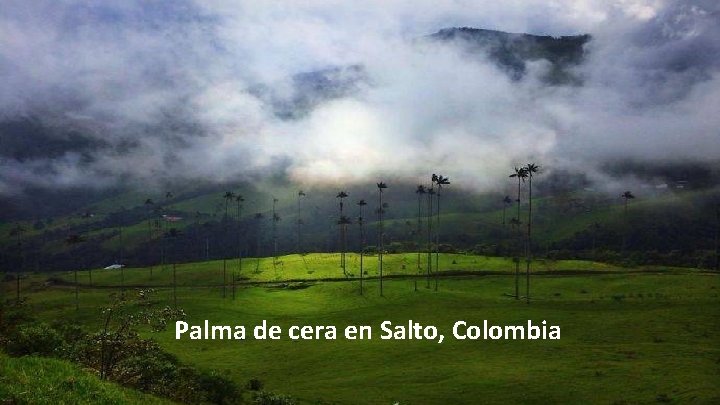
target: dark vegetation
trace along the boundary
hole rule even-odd
[[[185,317],[183,311],[165,307],[159,308],[153,297],[153,290],[136,290],[131,299],[113,293],[110,306],[99,308],[97,318],[87,324],[96,325],[96,329],[90,331],[61,320],[49,323],[34,319],[31,308],[26,301],[7,300],[0,302],[0,350],[12,356],[38,356],[62,359],[75,363],[97,375],[102,380],[106,380],[153,395],[184,403],[237,404],[252,400],[260,404],[292,404],[292,398],[283,395],[262,391],[262,382],[256,379],[248,382],[247,390],[215,371],[203,370],[183,363],[162,348],[153,339],[142,336],[164,330],[169,323]]]

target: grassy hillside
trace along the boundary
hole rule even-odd
[[[100,380],[94,375],[87,373],[76,366],[67,362],[55,359],[32,357],[12,358],[0,353],[0,403],[19,404],[113,404],[169,404],[169,402],[106,382]]]
[[[273,272],[271,259],[261,260],[261,273],[252,274],[238,287],[236,299],[222,298],[218,262],[185,265],[178,273],[178,304],[187,312],[189,324],[244,325],[251,327],[265,320],[286,330],[291,325],[335,325],[340,336],[347,325],[371,325],[374,333],[372,340],[291,340],[286,337],[278,341],[176,340],[172,326],[167,332],[145,333],[183,361],[205,369],[215,369],[241,384],[258,377],[268,390],[290,394],[302,403],[424,403],[539,403],[650,403],[660,401],[711,403],[719,401],[720,355],[720,279],[717,274],[670,268],[621,269],[597,263],[574,261],[539,264],[532,280],[532,305],[511,298],[513,279],[505,259],[479,256],[444,255],[441,260],[449,267],[453,261],[477,275],[441,276],[438,292],[421,277],[415,292],[413,277],[386,278],[382,298],[376,277],[365,281],[365,294],[360,296],[358,279],[343,281],[336,254],[307,255],[307,266],[299,256],[281,257],[283,271]],[[39,274],[24,292],[40,319],[62,319],[97,328],[99,324],[98,309],[109,301],[108,295],[119,288],[118,272],[95,272],[95,288],[84,285],[80,291],[80,310],[75,312],[73,286],[41,284]],[[562,328],[561,341],[456,340],[451,337],[453,324],[458,320],[481,325],[483,319],[500,326],[546,321]],[[435,325],[446,338],[442,344],[425,340],[380,340],[380,323],[389,319],[394,325],[405,324],[411,319],[426,325]],[[415,255],[388,255],[388,274],[415,273]],[[127,270],[126,283],[149,284],[149,268]],[[172,304],[172,289],[160,286],[156,298],[160,304]],[[154,269],[153,282],[167,287],[169,270]],[[315,277],[341,280],[291,283],[286,280]],[[14,285],[4,282],[3,288],[8,294]],[[253,281],[273,281],[264,285]]]

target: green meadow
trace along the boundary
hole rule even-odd
[[[317,254],[281,256],[273,267],[273,258],[243,260],[243,272],[237,276],[236,299],[232,299],[232,274],[238,270],[237,259],[227,261],[225,295],[223,299],[222,261],[177,265],[176,272],[178,306],[185,310],[189,325],[241,325],[248,327],[246,340],[190,340],[187,334],[177,341],[173,325],[162,333],[142,332],[182,360],[206,370],[216,370],[243,385],[253,377],[263,381],[265,389],[290,395],[300,403],[387,404],[504,403],[644,403],[667,402],[717,403],[720,399],[720,280],[717,274],[690,269],[660,267],[626,268],[584,261],[538,261],[533,264],[530,304],[514,298],[514,264],[505,258],[441,254],[437,292],[434,281],[417,272],[417,253],[385,255],[383,297],[379,293],[376,256],[365,256],[364,295],[359,295],[359,256],[348,254],[348,278],[339,269],[339,254]],[[79,272],[79,311],[75,311],[73,272],[28,275],[23,281],[23,295],[42,320],[64,319],[96,329],[100,324],[99,310],[123,284],[128,291],[154,285],[159,304],[173,305],[172,272],[170,265],[147,268],[93,271],[93,286],[89,285],[88,271]],[[461,319],[469,325],[526,325],[528,320],[561,326],[561,340],[456,340],[452,335],[453,324]],[[445,337],[443,344],[433,340],[382,340],[380,325],[383,321],[406,326],[409,320],[436,326]],[[291,325],[337,326],[337,340],[290,340],[285,332]],[[264,320],[283,329],[281,340],[253,340],[251,328]],[[342,329],[351,325],[369,325],[373,328],[372,340],[345,340]],[[2,291],[11,296],[15,284],[5,281]],[[524,276],[519,289],[525,294]]]

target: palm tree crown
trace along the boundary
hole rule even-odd
[[[434,181],[441,187],[443,185],[449,185],[450,183],[449,178],[445,177],[441,176],[443,175],[438,175],[435,179]]]

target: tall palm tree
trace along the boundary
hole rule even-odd
[[[16,241],[18,256],[18,261],[16,273],[16,300],[19,304],[20,300],[20,289],[22,273],[24,269],[25,265],[25,257],[24,250],[23,237],[22,237],[25,232],[25,228],[18,224],[10,230],[10,237],[16,237]]]
[[[512,201],[509,195],[507,195],[502,199],[503,204],[502,219],[502,224],[505,225],[506,223],[506,211],[507,207],[511,205]]]
[[[427,255],[426,288],[430,289],[430,279],[432,272],[432,227],[433,205],[433,201],[435,193],[435,188],[432,186],[426,189],[428,197],[428,208],[426,217],[427,229]]]
[[[119,254],[118,263],[122,266],[120,267],[121,281],[121,298],[125,299],[124,298],[125,294],[124,279],[124,255],[123,232],[123,227],[124,215],[126,208],[121,205],[119,213],[118,228],[119,232],[118,235],[120,248],[119,249]]]
[[[348,224],[349,225],[353,222],[347,216],[343,215],[344,216],[341,216],[337,223],[342,228],[346,228]],[[345,261],[343,258],[342,262],[343,262],[342,268],[343,272],[343,275],[347,278],[348,276],[345,265]],[[345,255],[345,250],[343,247],[342,255]]]
[[[74,274],[75,294],[75,298],[76,310],[80,309],[79,308],[79,294],[78,271],[78,267],[76,264],[74,267]],[[67,237],[66,242],[67,244],[72,246],[80,243],[84,240],[80,234],[72,234]]]
[[[628,230],[628,225],[627,223],[628,219],[627,215],[628,209],[628,201],[636,198],[631,191],[625,191],[621,196],[624,201],[624,211],[625,229],[623,233],[622,244],[622,251],[625,251],[626,246],[626,242]]]
[[[366,201],[362,199],[357,202],[357,204],[359,207],[359,212],[358,221],[360,232],[360,295],[363,295],[363,279],[364,275],[363,258],[364,254],[365,240],[363,224],[364,219],[363,216],[363,207],[367,205]]]
[[[302,248],[302,227],[304,224],[302,217],[301,201],[303,197],[306,197],[306,193],[302,190],[299,190],[297,194],[297,222],[296,220],[297,230],[296,253],[301,254],[303,253]]]
[[[715,238],[715,271],[720,271],[720,203],[716,203],[716,215]]]
[[[256,220],[256,247],[255,251],[256,259],[256,273],[259,272],[261,252],[261,245],[262,225],[262,221],[264,217],[262,213],[259,212],[254,215],[254,219]]]
[[[238,259],[238,268],[237,275],[233,273],[232,280],[232,299],[235,300],[236,288],[236,279],[242,272],[242,235],[241,231],[242,217],[242,211],[244,199],[243,196],[238,194],[235,198],[237,205],[237,237]]]
[[[228,216],[228,211],[229,203],[234,200],[235,194],[231,191],[226,191],[223,197],[225,201],[225,208],[223,221],[224,235],[224,241],[222,249],[223,261],[222,267],[223,279],[222,292],[223,298],[226,298],[226,286],[227,282],[226,278],[227,272],[227,254],[226,247],[227,249],[228,226],[229,219]]]
[[[421,264],[421,250],[420,246],[422,242],[421,240],[422,226],[422,203],[423,197],[426,193],[426,188],[422,185],[418,185],[415,192],[417,196],[418,207],[417,216],[417,221],[416,238],[418,242],[417,255],[417,259],[416,276],[422,272]],[[415,277],[414,284],[414,288],[417,292],[417,277]]]
[[[223,196],[223,197],[225,201],[225,207],[224,220],[227,221],[228,217],[228,206],[231,201],[235,198],[235,193],[231,191],[226,191]]]
[[[532,184],[533,174],[538,173],[539,171],[539,166],[533,163],[529,163],[525,166],[525,170],[528,176],[528,215],[527,234],[526,257],[526,303],[530,304],[530,272],[532,257]]]
[[[516,201],[517,205],[517,215],[514,222],[517,224],[516,231],[519,242],[520,239],[520,223],[521,182],[524,182],[528,175],[524,167],[522,168],[515,167],[514,172],[508,177],[513,178],[517,178],[517,197]],[[518,251],[515,258],[515,299],[518,300],[519,298],[519,268],[520,264],[519,253]]]
[[[628,206],[628,202],[630,199],[634,199],[635,197],[631,191],[625,191],[622,195],[621,193],[621,198],[623,198],[624,202],[624,214],[627,215]]]
[[[176,269],[177,255],[173,255],[176,257],[170,257],[170,261],[172,262],[172,278],[173,294],[173,298],[174,308],[177,309],[177,278]],[[164,238],[172,239],[174,240],[180,236],[181,232],[176,228],[172,227],[164,234]],[[170,246],[177,246],[177,243],[171,243]],[[167,256],[173,256],[171,251]]]
[[[83,218],[85,227],[85,242],[89,244],[90,238],[90,220],[94,215],[90,211],[86,211],[80,216]],[[89,286],[93,284],[92,277],[92,264],[88,265]]]
[[[166,243],[166,238],[161,238],[160,252],[161,264],[161,268],[164,272],[165,269],[166,257],[166,249],[167,251]],[[160,215],[159,217],[160,225],[160,235],[165,235],[167,224],[166,220],[164,216]],[[165,194],[165,211],[168,212],[170,208],[170,201],[174,196],[172,192],[168,191]]]
[[[343,274],[347,276],[346,272],[345,259],[346,242],[345,235],[345,230],[346,225],[342,223],[339,219],[337,223],[339,225],[340,241],[340,266],[343,270]],[[340,191],[336,196],[339,200],[339,218],[342,219],[344,215],[343,206],[344,208],[344,199],[349,195],[344,191]]]
[[[438,188],[436,196],[437,196],[437,215],[436,244],[435,267],[435,291],[437,291],[438,287],[439,266],[440,232],[440,198],[443,185],[449,185],[450,183],[449,178],[445,177],[441,175],[437,175],[435,182]],[[433,177],[435,176],[433,173]]]
[[[387,185],[383,182],[377,183],[379,202],[379,207],[378,212],[379,218],[378,249],[379,269],[380,291],[380,295],[383,296],[383,264],[384,242],[384,235],[383,212],[383,190],[387,188]]]
[[[591,225],[592,233],[592,261],[596,260],[596,248],[597,236],[598,232],[601,227],[599,223],[595,222]]]
[[[149,264],[150,280],[152,280],[153,274],[153,267],[151,259],[150,261],[151,252],[152,246],[151,248],[151,243],[153,238],[152,231],[152,218],[154,202],[151,198],[147,198],[144,203],[144,205],[147,211],[148,238],[147,245],[147,251]]]
[[[272,228],[273,250],[273,266],[274,272],[276,269],[278,254],[278,244],[277,225],[280,220],[280,216],[276,211],[276,204],[280,201],[276,198],[273,198],[272,213]]]

